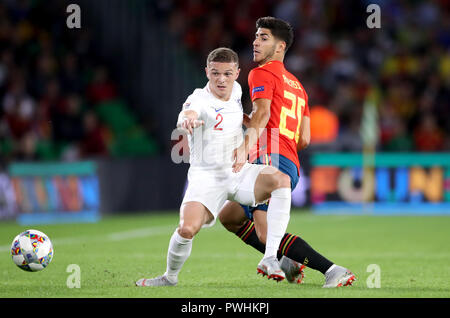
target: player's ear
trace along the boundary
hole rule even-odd
[[[284,41],[278,41],[277,46],[276,44],[277,48],[277,50],[276,48],[277,53],[284,53],[286,48],[286,42]]]
[[[206,77],[210,80],[209,74],[209,70],[208,67],[205,67],[205,69]]]
[[[237,71],[235,76],[235,80],[238,78],[241,70],[240,68],[237,68]]]

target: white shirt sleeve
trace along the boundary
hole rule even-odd
[[[204,116],[204,110],[203,112],[204,106],[204,101],[199,95],[201,94],[198,94],[197,89],[196,89],[193,94],[190,95],[187,99],[183,105],[183,109],[181,110],[191,110],[195,111],[198,115],[198,119],[202,119],[203,114]]]
[[[234,98],[241,98],[242,96],[242,89],[240,84],[236,81],[235,80],[233,87],[232,94]]]
[[[233,87],[232,94],[232,98],[236,100],[239,104],[242,110],[243,108],[241,100],[242,96],[242,89],[240,84],[236,81],[235,80]]]

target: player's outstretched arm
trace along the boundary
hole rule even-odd
[[[193,129],[201,126],[205,124],[203,120],[199,120],[199,117],[197,112],[192,110],[184,110],[179,113],[177,124],[177,128],[187,133],[187,134],[191,134],[193,133]]]
[[[249,128],[251,119],[251,115],[248,115],[244,113],[243,116],[243,125],[247,128]]]
[[[310,142],[311,135],[310,132],[310,117],[306,116],[303,116],[300,129],[300,137],[299,141],[297,145],[297,150],[299,151],[309,146]]]
[[[250,120],[246,122],[247,129],[244,136],[244,140],[240,146],[233,151],[233,172],[239,172],[242,168],[246,161],[248,154],[250,150],[257,141],[267,124],[269,120],[270,116],[270,111],[271,99],[260,98],[253,101],[253,111],[249,117]]]

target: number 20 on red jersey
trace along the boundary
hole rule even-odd
[[[298,96],[291,92],[284,90],[284,97],[289,101],[287,105],[282,106],[280,115],[279,132],[290,139],[295,139],[295,142],[298,143],[300,132],[300,128],[302,116],[306,104],[305,99]],[[296,127],[287,124],[287,118],[288,116],[293,119],[298,121]]]

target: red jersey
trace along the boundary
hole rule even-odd
[[[308,97],[303,87],[295,76],[294,76],[286,70],[283,63],[279,61],[271,61],[250,71],[248,78],[249,89],[252,102],[259,98],[271,99],[270,112],[270,117],[264,132],[260,137],[257,143],[249,152],[249,161],[253,162],[258,158],[263,155],[275,153],[282,155],[296,164],[298,171],[300,166],[297,151],[297,146],[300,134],[300,127],[303,116],[309,116]]]

